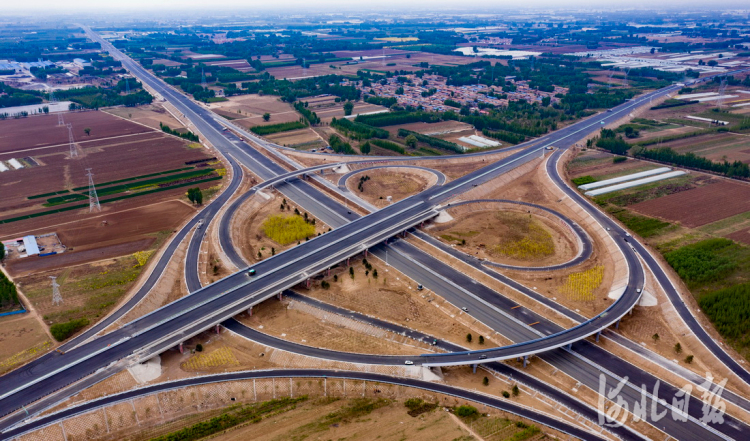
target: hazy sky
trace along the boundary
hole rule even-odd
[[[473,11],[485,8],[490,9],[518,9],[520,3],[516,0],[475,0],[467,3],[454,0],[411,0],[407,2],[400,0],[379,0],[375,2],[359,2],[355,0],[177,0],[129,0],[113,1],[91,0],[37,0],[26,2],[6,0],[0,9],[0,16],[6,11],[78,11],[82,10],[92,12],[118,9],[131,11],[160,10],[173,10],[177,12],[189,10],[213,10],[224,9],[245,10],[260,9],[264,10],[281,9],[293,10],[297,13],[303,13],[309,10],[328,9],[332,10],[383,9],[395,9],[406,8],[438,10],[443,8],[453,10],[466,7]],[[661,0],[657,2],[646,0],[524,0],[521,4],[526,8],[562,8],[566,9],[584,7],[596,9],[627,8],[662,8],[679,7],[709,8],[714,11],[722,7],[749,9],[747,1],[731,0],[713,0],[708,4],[702,0]]]

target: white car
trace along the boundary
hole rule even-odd
[[[407,360],[405,361],[405,365],[414,365],[413,361]]]

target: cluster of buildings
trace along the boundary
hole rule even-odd
[[[491,88],[482,84],[458,86],[447,85],[445,77],[434,75],[425,75],[421,78],[411,75],[406,75],[411,84],[399,82],[396,77],[389,78],[386,84],[373,82],[371,87],[356,86],[364,93],[385,97],[393,97],[397,99],[399,105],[406,106],[420,107],[432,111],[439,111],[456,110],[455,108],[444,104],[446,100],[451,100],[468,107],[473,111],[486,112],[480,108],[480,102],[497,106],[507,106],[509,101],[517,101],[522,99],[531,102],[541,101],[546,97],[550,97],[552,103],[560,100],[554,95],[567,93],[567,89],[555,86],[554,92],[545,92],[530,88],[527,81],[516,81],[514,77],[505,77],[506,82],[515,85],[515,91],[505,93],[500,89]],[[499,98],[491,95],[493,91],[498,95],[505,94],[508,98]],[[397,94],[400,88],[404,88],[402,94]]]

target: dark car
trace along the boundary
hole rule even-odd
[[[256,270],[253,268],[252,268],[248,270],[248,276],[254,276],[256,274]]]

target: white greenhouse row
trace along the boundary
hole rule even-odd
[[[581,185],[578,187],[582,190],[589,190],[610,185],[655,175],[671,171],[671,167],[662,167],[654,169],[609,179],[592,183]]]
[[[687,174],[683,171],[673,171],[671,172],[665,173],[640,179],[593,190],[585,192],[585,195],[590,196],[595,196],[615,191],[638,186],[671,178]]]

